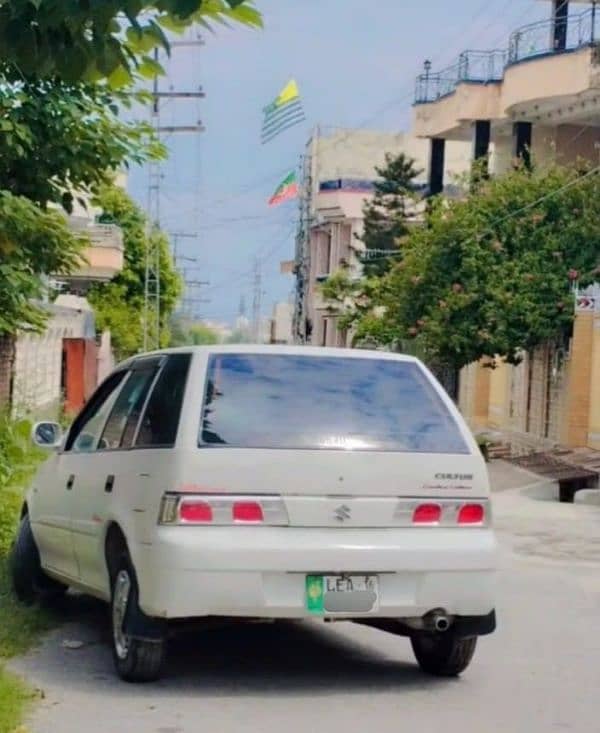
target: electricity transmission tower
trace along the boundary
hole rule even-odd
[[[148,225],[145,267],[144,307],[143,318],[144,351],[156,349],[160,347],[161,293],[160,271],[161,249],[160,221],[161,189],[162,175],[160,162],[154,160],[149,167],[148,201],[147,205]],[[153,83],[152,93],[151,120],[156,136],[160,139],[162,134],[199,133],[204,129],[200,121],[190,125],[176,125],[166,126],[161,124],[161,104],[162,100],[199,99],[206,96],[200,87],[197,91],[182,91],[178,90],[160,91],[159,80],[157,76]],[[200,47],[203,41],[199,38],[195,40],[174,42],[170,45],[174,49],[181,47]],[[155,48],[154,55],[155,62],[159,63],[159,51]]]

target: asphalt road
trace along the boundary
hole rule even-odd
[[[577,731],[583,733],[600,730],[598,695],[600,675],[600,507],[563,505],[529,498],[513,487],[528,480],[497,464],[495,514],[502,547],[502,566],[499,575],[498,632],[481,640],[472,665],[459,680],[434,680],[423,676],[416,667],[407,640],[351,624],[285,624],[269,626],[237,626],[179,639],[172,646],[166,679],[149,686],[129,686],[114,677],[107,639],[108,629],[105,610],[94,602],[79,598],[69,601],[67,624],[48,637],[42,648],[12,666],[45,692],[28,726],[33,733],[196,733],[203,730],[218,733],[325,733],[388,733],[411,730],[451,733],[547,733],[551,731]]]

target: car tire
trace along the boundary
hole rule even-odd
[[[111,596],[111,631],[113,658],[118,675],[127,682],[150,682],[159,679],[163,670],[166,653],[166,638],[154,641],[143,640],[127,636],[123,629],[126,613],[139,613],[138,598],[138,588],[134,568],[128,556],[124,555],[116,566],[112,581]]]
[[[458,638],[449,631],[445,633],[426,633],[415,635],[411,638],[412,648],[418,663],[423,672],[434,676],[447,677],[454,677],[460,675],[469,665],[476,649],[477,637]]]
[[[39,551],[32,531],[29,516],[25,515],[21,521],[10,557],[10,571],[13,590],[18,600],[23,603],[31,605],[38,600],[47,602],[63,595],[67,590],[67,586],[48,577],[42,569]]]

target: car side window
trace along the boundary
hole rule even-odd
[[[183,400],[191,358],[191,354],[174,354],[169,357],[157,380],[144,413],[135,445],[136,448],[153,447],[171,447],[175,444]]]
[[[88,452],[94,450],[105,422],[113,406],[127,373],[125,370],[110,375],[99,387],[72,425],[65,447],[65,451],[82,452]]]
[[[144,405],[149,391],[157,372],[157,366],[132,371],[128,379],[119,394],[110,413],[98,445],[98,450],[114,450],[131,446]]]

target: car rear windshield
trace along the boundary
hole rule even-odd
[[[457,424],[431,383],[417,364],[389,359],[321,357],[289,355],[248,354],[221,354],[210,356],[200,432],[199,446],[244,448],[350,450],[465,454],[469,451]]]

